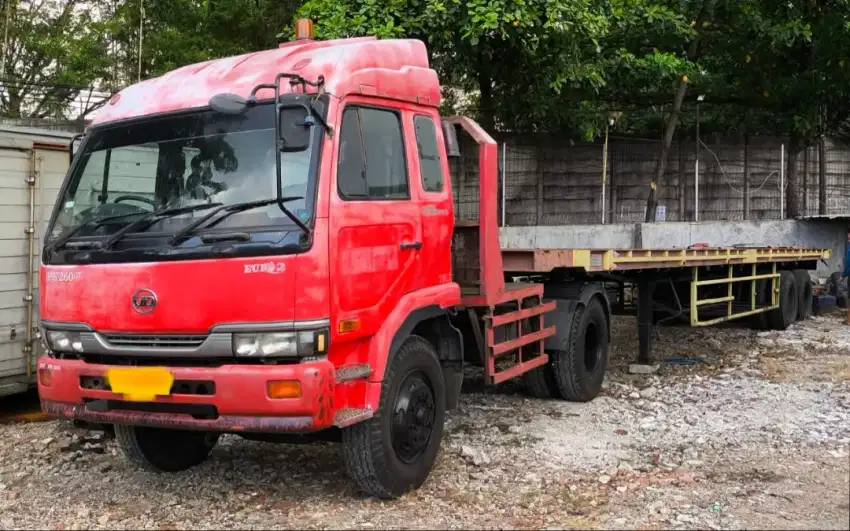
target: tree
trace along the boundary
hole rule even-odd
[[[64,118],[69,108],[81,94],[91,96],[90,86],[104,75],[108,66],[104,25],[96,19],[99,2],[90,0],[6,0],[0,12],[4,19],[4,33],[7,37],[2,52],[2,86],[0,90],[0,114],[11,117]],[[102,98],[89,98],[88,103],[83,99],[81,115],[101,103]]]
[[[277,35],[282,27],[291,25],[294,12],[302,4],[299,0],[150,0],[120,0],[110,19],[110,28],[114,42],[112,53],[121,71],[114,76],[123,84],[133,83],[139,78],[154,77],[183,66],[216,58],[241,54],[275,47],[278,43]],[[139,41],[142,18],[141,72],[139,72]]]
[[[748,133],[781,135],[789,138],[786,199],[788,216],[795,217],[800,215],[797,157],[801,149],[831,131],[840,132],[850,116],[850,63],[846,63],[846,51],[850,46],[850,3],[843,1],[808,1],[777,3],[766,0],[744,0],[723,5],[723,25],[714,25],[710,48],[705,64],[710,73],[703,79],[710,98],[715,94],[735,94],[747,111],[738,115]]]
[[[559,121],[562,117],[549,116],[548,112],[556,106],[545,96],[574,91],[588,91],[599,87],[603,81],[594,62],[587,59],[597,54],[599,39],[607,31],[607,21],[602,11],[595,9],[590,0],[534,0],[499,2],[488,0],[391,0],[384,2],[369,0],[309,0],[300,11],[300,15],[315,19],[320,37],[333,38],[367,35],[382,37],[407,37],[423,40],[428,47],[434,68],[438,71],[444,84],[476,95],[475,111],[483,126],[491,128],[498,124],[505,129],[536,127],[548,120]]]

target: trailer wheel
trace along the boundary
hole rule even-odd
[[[790,325],[796,321],[798,310],[798,293],[794,273],[787,270],[781,270],[779,279],[780,283],[779,304],[779,308],[768,312],[768,320],[772,329],[777,330],[786,330]]]
[[[219,433],[133,426],[116,424],[114,428],[116,439],[122,451],[131,463],[141,468],[154,472],[177,472],[189,469],[205,461],[218,441]]]
[[[554,376],[562,398],[570,401],[587,402],[596,397],[601,389],[608,360],[609,347],[608,324],[604,309],[598,299],[591,299],[586,306],[578,306],[574,314],[567,351],[563,352],[555,352],[551,354]]]
[[[812,316],[813,290],[812,281],[808,271],[799,269],[793,271],[795,278],[798,295],[797,321],[803,321]]]
[[[418,336],[410,336],[392,359],[387,369],[381,391],[379,405],[372,418],[342,430],[343,456],[348,475],[364,493],[390,500],[417,488],[425,482],[435,462],[440,445],[445,417],[446,395],[442,372],[434,347],[426,340]]]
[[[771,281],[764,279],[756,280],[756,302],[758,307],[762,307],[770,304],[770,297]],[[750,323],[751,327],[757,330],[766,330],[770,329],[768,318],[766,312],[761,312],[750,317]]]

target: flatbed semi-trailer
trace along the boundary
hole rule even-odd
[[[263,440],[304,440],[304,436],[340,439],[347,473],[364,492],[391,499],[424,483],[438,454],[446,411],[457,405],[466,363],[482,363],[487,384],[521,377],[530,395],[588,402],[599,394],[608,361],[612,313],[626,310],[625,284],[638,285],[639,359],[649,362],[652,324],[681,319],[699,326],[747,316],[780,330],[801,316],[798,303],[807,274],[828,251],[737,249],[636,250],[503,250],[499,241],[496,142],[469,117],[440,118],[440,86],[421,41],[362,38],[316,43],[308,21],[298,23],[300,39],[276,49],[189,66],[124,89],[100,110],[75,154],[48,226],[40,269],[41,327],[47,354],[38,360],[38,385],[44,411],[58,416],[114,424],[118,441],[129,460],[156,471],[182,471],[205,460],[222,432]],[[478,190],[474,219],[460,217],[448,162],[459,154],[458,132],[469,135],[476,145]],[[110,172],[113,159],[138,172],[131,175]]]

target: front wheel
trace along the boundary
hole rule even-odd
[[[348,474],[361,490],[368,494],[385,499],[395,498],[422,485],[427,478],[436,460],[440,445],[445,418],[446,394],[442,371],[434,347],[426,340],[418,336],[410,336],[394,356],[386,370],[378,407],[373,417],[368,420],[343,429],[342,437],[344,461]]]
[[[218,440],[220,434],[207,432],[120,425],[116,424],[114,428],[117,442],[123,453],[133,464],[153,472],[177,472],[186,470],[205,461]]]

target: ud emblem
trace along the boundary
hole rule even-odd
[[[146,314],[153,311],[157,304],[157,298],[155,293],[148,289],[141,289],[134,294],[131,300],[132,305],[135,311],[141,314]]]

